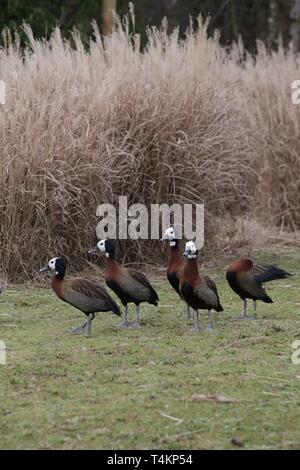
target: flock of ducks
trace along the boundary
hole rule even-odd
[[[208,310],[208,320],[207,331],[212,331],[212,318],[211,311],[222,312],[223,308],[220,302],[216,284],[209,276],[199,273],[197,259],[198,251],[194,241],[187,242],[183,254],[180,253],[179,244],[174,227],[169,227],[160,241],[168,241],[170,246],[167,273],[167,277],[171,286],[182,300],[186,302],[188,309],[188,317],[194,320],[193,332],[200,332],[199,317],[199,310]],[[121,266],[116,259],[114,241],[107,239],[98,242],[88,253],[105,253],[106,259],[105,280],[107,285],[119,298],[124,308],[123,321],[115,326],[122,328],[135,328],[140,326],[140,304],[144,302],[157,306],[159,299],[158,295],[145,275],[139,271]],[[70,278],[65,276],[66,272],[67,262],[63,257],[57,257],[50,260],[46,267],[42,268],[39,272],[53,271],[52,288],[58,297],[63,301],[82,311],[87,317],[85,322],[80,326],[69,330],[73,334],[91,333],[91,324],[97,312],[111,312],[121,317],[120,308],[104,287],[96,280],[83,277]],[[226,270],[226,278],[231,288],[243,301],[242,319],[256,317],[257,299],[267,303],[272,303],[271,299],[263,288],[263,284],[273,280],[285,278],[291,274],[273,265],[255,264],[249,259],[239,259],[231,264]],[[136,319],[132,322],[128,321],[128,303],[136,304]],[[255,317],[247,317],[247,299],[252,299]]]

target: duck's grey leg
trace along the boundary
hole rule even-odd
[[[193,326],[192,331],[197,332],[197,333],[200,332],[199,319],[199,313],[198,309],[195,309],[194,312],[194,318],[195,322],[194,323],[194,328]]]
[[[232,320],[235,321],[250,319],[253,319],[253,317],[248,316],[247,313],[247,299],[243,299],[243,307],[241,312],[239,316],[237,317],[232,317]]]
[[[85,331],[89,336],[91,333],[91,324],[95,317],[95,315],[96,314],[92,313],[90,314],[89,314],[86,327],[85,330]]]
[[[194,318],[194,310],[187,304],[186,303],[187,309],[187,319],[190,320]]]
[[[212,329],[212,314],[211,310],[208,310],[208,323],[207,330],[208,332],[212,331],[213,327]]]
[[[129,323],[131,329],[132,328],[138,328],[140,325],[140,306],[138,305],[136,305],[136,320],[133,322]]]
[[[114,327],[119,328],[128,328],[129,325],[128,320],[128,309],[127,305],[128,304],[124,305],[124,315],[123,320],[122,322],[115,325],[114,326]]]
[[[254,317],[255,318],[257,318],[257,301],[255,300],[253,300]]]
[[[247,314],[247,299],[243,299],[243,308],[242,310],[239,318],[241,319],[245,319],[247,315],[246,312]]]
[[[243,302],[243,310],[242,310],[240,318],[244,320],[249,319],[247,320],[252,320],[255,318],[252,316],[247,315],[247,299],[244,299]],[[253,307],[255,302],[255,306],[254,308],[256,313],[256,301],[254,301],[253,303]]]
[[[86,320],[81,326],[77,327],[76,327],[71,328],[67,331],[73,334],[80,334],[84,332],[88,324],[88,320]]]

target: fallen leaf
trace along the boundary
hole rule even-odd
[[[278,325],[272,325],[272,330],[275,332],[279,332],[283,331],[281,327]]]
[[[241,439],[237,438],[233,438],[232,437],[231,442],[234,446],[240,447],[244,447],[245,445],[243,441]]]
[[[208,402],[225,403],[232,403],[236,401],[235,399],[229,398],[219,395],[199,395],[195,394],[192,396],[192,400],[195,401],[204,401]]]

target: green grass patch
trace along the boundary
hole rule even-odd
[[[160,296],[160,307],[142,306],[142,327],[138,330],[120,331],[113,328],[118,318],[110,314],[99,314],[93,323],[92,337],[70,335],[66,331],[69,327],[78,325],[85,319],[82,314],[59,300],[51,290],[20,287],[7,289],[0,298],[0,339],[5,342],[7,350],[7,365],[0,365],[1,381],[0,385],[1,449],[34,449],[207,449],[234,448],[231,439],[241,439],[245,448],[260,449],[300,448],[300,405],[299,401],[300,365],[294,365],[291,360],[293,341],[300,339],[300,282],[299,275],[300,251],[259,255],[257,259],[276,263],[296,274],[293,278],[269,284],[268,291],[275,304],[258,304],[258,321],[232,321],[241,311],[241,302],[227,285],[223,269],[205,270],[217,283],[225,312],[214,316],[214,332],[190,333],[191,322],[187,321],[185,306],[164,279],[152,281]],[[233,403],[212,403],[192,400],[194,395],[217,395],[233,399]],[[207,315],[205,311],[201,315],[201,326],[206,327]],[[130,316],[134,317],[134,308],[130,306]]]

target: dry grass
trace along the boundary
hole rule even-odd
[[[257,175],[257,182],[254,193],[254,201],[257,212],[266,221],[283,229],[297,230],[300,226],[300,133],[300,107],[292,104],[291,93],[291,83],[300,77],[300,56],[288,51],[281,49],[276,53],[268,54],[264,46],[260,44],[258,56],[253,60],[246,60],[243,76],[246,104],[245,102],[246,117],[249,124],[249,129],[255,140],[254,152]]]
[[[49,42],[34,40],[29,26],[24,26],[30,42],[25,52],[7,38],[7,46],[0,50],[0,76],[7,84],[7,104],[0,107],[0,235],[1,251],[0,270],[13,279],[28,278],[50,256],[63,252],[81,268],[80,260],[95,237],[97,204],[107,202],[116,203],[119,195],[127,195],[129,203],[196,202],[204,201],[206,205],[206,247],[225,246],[219,220],[251,213],[277,224],[294,228],[299,226],[299,177],[300,161],[298,152],[299,109],[291,104],[290,85],[292,80],[299,78],[299,60],[290,54],[284,55],[282,51],[270,57],[261,52],[255,63],[249,57],[241,66],[238,46],[229,54],[219,45],[218,37],[207,39],[206,25],[199,20],[198,30],[187,34],[186,40],[180,42],[176,31],[169,37],[165,29],[149,31],[148,48],[141,54],[138,37],[130,36],[128,23],[120,27],[103,43],[96,27],[88,52],[75,32],[71,43],[63,41],[57,28]],[[143,244],[143,253],[131,242],[120,247],[126,261],[143,260],[153,259],[154,242]]]

